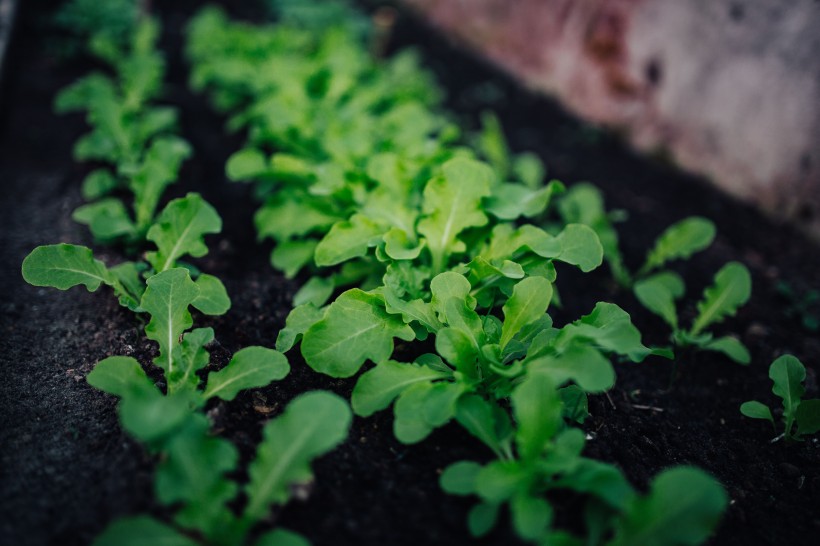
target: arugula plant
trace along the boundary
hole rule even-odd
[[[805,436],[817,433],[820,429],[820,399],[802,400],[805,390],[804,383],[806,376],[806,370],[803,364],[798,359],[791,355],[783,355],[774,361],[769,368],[769,376],[773,383],[772,392],[781,399],[783,408],[782,421],[784,428],[780,436],[789,441],[802,441]],[[747,401],[740,406],[740,412],[745,416],[750,418],[767,420],[777,429],[772,411],[769,406],[757,401]]]
[[[525,541],[536,544],[601,545],[699,544],[709,536],[727,505],[726,493],[710,476],[694,468],[680,467],[666,471],[655,478],[647,495],[639,495],[615,466],[582,457],[586,437],[582,431],[564,426],[562,400],[549,374],[538,372],[529,375],[512,392],[511,399],[514,424],[499,406],[475,396],[461,399],[456,416],[462,425],[496,454],[497,459],[485,464],[472,461],[459,461],[447,467],[440,478],[442,488],[453,495],[475,495],[481,500],[468,514],[468,527],[473,536],[483,536],[494,528],[502,508],[507,506],[514,531]],[[554,511],[548,497],[558,491],[571,491],[583,499],[582,507],[586,536],[581,537],[555,527]]]
[[[750,355],[747,349],[737,338],[730,336],[716,337],[708,328],[735,314],[749,299],[751,294],[751,276],[747,268],[739,262],[730,262],[718,271],[711,286],[706,288],[701,300],[697,305],[698,313],[688,329],[681,326],[675,302],[683,297],[685,289],[683,279],[674,272],[665,271],[635,282],[634,293],[638,300],[649,310],[664,320],[672,330],[671,339],[675,347],[694,347],[698,349],[718,352],[741,364],[749,364]]]
[[[227,440],[211,435],[208,418],[201,413],[188,411],[183,397],[161,395],[136,362],[121,361],[118,367],[132,369],[129,385],[122,384],[122,368],[114,375],[107,375],[114,363],[109,359],[100,363],[88,378],[90,383],[120,397],[120,413],[125,429],[160,457],[154,484],[156,496],[160,503],[172,509],[174,514],[171,526],[150,516],[132,516],[115,521],[93,542],[97,546],[112,546],[161,544],[235,546],[245,544],[268,546],[284,544],[299,546],[309,545],[308,541],[296,533],[280,528],[264,533],[253,541],[248,540],[250,531],[271,516],[272,507],[285,505],[293,496],[295,487],[312,482],[311,462],[332,450],[347,437],[352,416],[348,404],[338,396],[324,391],[314,391],[300,395],[287,406],[282,415],[269,421],[263,428],[263,438],[248,468],[249,480],[243,484],[234,477],[239,461],[238,450]],[[240,497],[244,502],[241,509],[235,508]]]
[[[93,293],[102,285],[110,286],[122,305],[136,312],[144,311],[140,303],[146,289],[146,280],[159,273],[179,267],[186,267],[196,275],[196,285],[200,297],[193,305],[206,314],[217,315],[224,314],[230,308],[230,300],[223,284],[217,277],[199,272],[180,259],[187,257],[203,257],[208,251],[204,241],[204,235],[221,232],[221,219],[215,210],[196,193],[190,193],[185,197],[170,201],[148,231],[147,237],[157,248],[145,254],[146,261],[125,262],[110,268],[93,257],[92,251],[86,247],[68,244],[48,245],[35,248],[25,259],[22,266],[23,277],[30,284],[37,286],[48,286],[64,290],[81,284]]]
[[[177,109],[151,104],[160,92],[164,70],[164,59],[155,47],[160,27],[154,19],[144,18],[135,28],[130,49],[123,51],[115,43],[101,38],[95,44],[95,53],[113,68],[113,76],[96,72],[82,78],[61,92],[54,103],[57,112],[85,111],[92,131],[80,138],[73,149],[76,161],[94,161],[109,164],[92,171],[84,180],[82,190],[84,197],[92,202],[76,210],[73,219],[89,226],[96,239],[103,242],[120,241],[133,245],[140,243],[155,220],[156,210],[166,186],[176,181],[182,162],[192,154],[189,144],[173,134],[178,116]],[[132,212],[119,196],[124,190],[133,196]]]

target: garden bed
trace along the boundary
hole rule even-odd
[[[672,382],[673,365],[660,358],[615,367],[619,378],[612,392],[590,398],[587,456],[619,465],[633,484],[642,489],[659,470],[688,462],[712,473],[726,488],[732,502],[711,544],[811,544],[820,527],[820,445],[815,438],[800,444],[769,443],[773,435],[767,425],[741,417],[737,407],[750,398],[771,402],[768,364],[783,352],[797,355],[808,367],[808,395],[816,396],[820,342],[792,312],[795,303],[783,297],[775,286],[784,281],[801,294],[818,287],[818,249],[789,228],[774,225],[754,211],[719,194],[703,181],[682,175],[661,161],[635,157],[614,137],[577,122],[546,99],[533,96],[488,67],[453,48],[417,21],[403,16],[395,30],[390,47],[418,46],[448,92],[448,105],[470,127],[484,108],[496,110],[513,149],[535,151],[546,163],[550,175],[568,183],[589,180],[604,190],[608,207],[627,210],[630,219],[618,227],[628,265],[637,265],[656,236],[673,222],[695,213],[712,219],[719,229],[713,247],[677,268],[687,279],[688,295],[683,308],[693,315],[695,297],[724,262],[738,259],[751,269],[754,285],[752,301],[718,331],[736,333],[753,353],[751,367],[739,366],[714,353],[682,354]],[[86,544],[117,516],[143,511],[164,514],[151,495],[152,459],[118,428],[114,399],[93,389],[83,379],[97,361],[113,354],[131,355],[145,362],[155,355],[153,345],[141,335],[141,325],[106,293],[60,292],[26,285],[18,272],[23,258],[35,245],[61,241],[93,246],[87,230],[69,218],[81,201],[78,183],[89,169],[70,158],[72,145],[85,128],[81,116],[55,116],[51,105],[56,92],[88,69],[81,62],[58,62],[44,25],[47,12],[23,5],[8,61],[3,93],[0,173],[6,190],[0,204],[3,300],[0,324],[4,380],[0,389],[3,502],[0,536],[11,544]],[[316,481],[306,501],[291,503],[276,517],[317,544],[515,544],[506,524],[482,540],[471,540],[464,524],[471,502],[443,493],[436,477],[450,463],[488,451],[455,424],[440,430],[419,445],[407,446],[394,439],[390,411],[366,419],[356,418],[346,443],[316,463]],[[219,344],[213,359],[224,362],[237,349],[253,344],[272,346],[301,280],[287,281],[267,263],[271,243],[258,244],[251,218],[256,206],[249,187],[226,182],[224,161],[241,146],[242,136],[225,136],[223,119],[213,113],[204,98],[188,90],[181,32],[196,2],[158,5],[164,28],[162,46],[169,60],[167,102],[181,108],[181,131],[195,150],[169,194],[175,198],[195,189],[217,208],[225,223],[202,267],[224,281],[234,305],[224,317],[197,319],[202,326],[214,326]],[[292,374],[276,385],[212,406],[209,415],[247,460],[260,439],[261,425],[301,392],[322,387],[348,398],[356,379],[336,380],[314,373],[291,351]],[[564,305],[556,323],[588,313],[599,298],[627,308],[648,345],[665,343],[668,329],[613,283],[604,268],[584,276],[559,267]],[[567,497],[558,516],[572,519],[573,498]],[[114,264],[122,258],[108,248],[103,257]]]

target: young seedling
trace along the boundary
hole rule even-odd
[[[475,397],[462,398],[457,409],[457,420],[473,435],[493,450],[499,459],[486,464],[469,461],[456,462],[446,469],[439,480],[443,489],[454,495],[477,495],[481,500],[469,513],[468,526],[473,536],[483,536],[495,527],[501,507],[508,506],[514,530],[521,539],[533,544],[603,544],[610,546],[665,544],[697,544],[706,539],[715,527],[727,505],[726,493],[711,477],[694,468],[680,467],[666,471],[654,479],[647,496],[638,495],[615,466],[582,457],[585,440],[583,431],[563,427],[562,402],[549,377],[541,373],[532,373],[514,389],[511,398],[515,427],[500,407]],[[560,490],[570,491],[586,499],[582,509],[587,535],[581,538],[566,530],[557,529],[549,494]]]
[[[238,450],[228,441],[211,434],[209,421],[202,413],[190,413],[183,398],[178,396],[163,397],[147,377],[141,375],[142,388],[133,383],[129,389],[110,383],[107,390],[121,397],[120,410],[124,426],[131,435],[148,445],[161,459],[157,469],[154,485],[157,500],[174,511],[173,521],[170,525],[148,515],[125,517],[114,522],[93,542],[93,546],[121,546],[129,544],[171,544],[183,546],[239,546],[252,543],[256,546],[308,546],[309,542],[300,535],[282,528],[263,533],[252,542],[247,539],[253,528],[270,517],[273,506],[283,507],[293,496],[296,487],[312,482],[311,462],[332,450],[347,437],[352,415],[347,403],[331,392],[315,391],[300,395],[286,407],[283,414],[267,423],[262,430],[263,438],[248,469],[249,481],[243,484],[234,479],[239,459]],[[237,498],[242,498],[241,509],[237,509]],[[138,365],[134,369],[135,374],[142,372]]]
[[[820,399],[802,400],[805,390],[804,383],[806,375],[805,367],[798,359],[790,355],[783,355],[774,361],[769,368],[769,376],[772,380],[773,384],[772,392],[782,400],[783,410],[782,421],[784,428],[778,439],[782,437],[789,441],[801,441],[806,436],[820,431]],[[740,412],[748,418],[768,420],[776,431],[777,427],[770,407],[758,401],[747,401],[740,406]]]
[[[706,331],[709,327],[722,321],[729,316],[734,316],[738,309],[747,302],[751,294],[751,277],[747,267],[737,262],[731,262],[718,271],[711,286],[706,288],[701,300],[697,305],[698,314],[688,329],[681,327],[675,302],[684,296],[685,287],[682,278],[675,273],[667,271],[650,276],[635,283],[634,293],[638,300],[649,310],[663,319],[672,329],[671,341],[676,348],[694,347],[700,350],[720,352],[736,362],[747,365],[750,361],[750,355],[746,348],[737,338],[729,336],[715,337],[713,333]]]

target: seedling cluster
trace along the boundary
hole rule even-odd
[[[688,328],[681,325],[676,302],[684,296],[683,278],[665,267],[709,247],[715,236],[714,224],[698,216],[678,222],[661,234],[636,273],[626,268],[612,220],[596,187],[545,181],[545,168],[534,154],[511,155],[496,117],[487,112],[478,138],[464,132],[441,108],[442,94],[413,51],[376,59],[367,47],[372,38],[367,19],[341,5],[281,2],[277,24],[261,26],[232,22],[218,9],[206,8],[189,23],[187,48],[193,89],[207,93],[216,109],[228,116],[228,130],[244,132],[248,140],[226,163],[228,179],[252,183],[261,205],[254,218],[259,237],[275,241],[270,263],[287,277],[304,280],[273,349],[252,346],[238,351],[225,368],[215,370],[207,350],[215,335],[213,328],[193,327],[195,316],[225,314],[231,304],[222,282],[186,261],[208,253],[205,236],[220,233],[221,220],[215,209],[194,192],[157,209],[192,148],[176,134],[176,111],[154,103],[161,94],[164,64],[155,43],[160,28],[153,19],[139,18],[127,49],[102,34],[91,39],[92,50],[111,65],[111,74],[91,74],[64,91],[57,100],[58,111],[85,109],[92,131],[75,146],[76,159],[107,163],[86,178],[82,192],[89,202],[74,213],[100,243],[115,244],[135,259],[108,268],[88,248],[71,245],[39,246],[23,262],[23,275],[30,284],[60,288],[110,286],[122,305],[148,319],[144,334],[160,348],[152,364],[162,371],[161,385],[152,381],[135,358],[115,356],[99,362],[87,379],[92,386],[118,397],[122,427],[160,457],[155,482],[156,498],[174,514],[169,524],[144,515],[115,522],[96,540],[99,545],[127,544],[136,535],[174,544],[244,544],[275,506],[287,503],[294,484],[310,480],[310,462],[345,440],[352,416],[348,403],[324,391],[302,394],[266,426],[246,480],[237,480],[238,454],[232,443],[213,434],[205,409],[211,399],[231,400],[240,392],[284,379],[290,368],[284,353],[298,349],[311,369],[339,379],[358,375],[351,399],[352,411],[363,419],[392,406],[395,438],[408,445],[423,441],[437,428],[456,422],[489,449],[471,461],[453,462],[439,478],[445,492],[477,498],[466,525],[475,537],[492,531],[504,511],[521,540],[540,545],[695,545],[708,538],[727,506],[727,494],[712,477],[695,467],[673,467],[656,476],[646,493],[639,493],[616,466],[584,457],[588,395],[608,392],[617,381],[613,361],[639,362],[690,347],[721,352],[742,364],[751,361],[747,349],[733,336],[717,336],[708,329],[736,312],[750,298],[751,276],[743,264],[725,264],[706,291]],[[557,289],[562,267],[589,273],[606,261],[615,280],[672,328],[670,347],[647,347],[625,309],[603,300],[574,321],[556,325],[549,310],[574,297]],[[799,403],[797,367],[789,360],[775,382],[775,393],[784,398],[786,436],[794,439],[818,430],[816,400]],[[582,498],[582,527],[564,529],[553,515],[558,490]],[[306,543],[299,535],[280,529],[259,536],[258,546]],[[773,417],[763,405],[748,402],[741,411],[753,417]]]

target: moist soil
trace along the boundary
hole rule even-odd
[[[710,545],[813,544],[820,527],[820,445],[815,438],[799,444],[771,443],[774,434],[769,425],[740,416],[738,405],[753,398],[775,405],[767,372],[771,360],[787,352],[797,356],[808,366],[807,396],[816,398],[820,340],[804,326],[796,309],[809,290],[820,288],[818,248],[788,227],[773,224],[757,212],[718,193],[700,179],[682,174],[659,158],[647,159],[631,154],[617,136],[580,123],[549,100],[524,91],[504,75],[459,50],[410,15],[400,15],[389,47],[417,46],[446,89],[449,107],[464,126],[476,128],[481,110],[497,111],[514,151],[534,150],[545,160],[551,176],[569,183],[589,180],[604,190],[608,206],[629,213],[619,230],[628,265],[636,267],[656,235],[673,222],[695,213],[716,221],[719,234],[712,248],[677,268],[689,285],[682,313],[691,319],[698,296],[722,263],[736,259],[750,267],[754,282],[753,300],[717,331],[738,334],[754,356],[747,368],[710,353],[681,354],[676,367],[662,359],[617,366],[618,384],[608,395],[591,397],[586,455],[618,465],[638,488],[644,489],[654,474],[672,465],[691,464],[709,471],[726,487],[732,502]],[[69,546],[87,544],[115,517],[142,512],[168,516],[151,496],[153,457],[118,428],[115,399],[89,387],[84,378],[98,360],[111,355],[133,355],[145,364],[156,354],[139,321],[104,290],[92,294],[79,287],[66,292],[26,285],[19,274],[21,261],[36,245],[63,242],[89,245],[110,265],[126,258],[116,249],[96,247],[85,228],[71,221],[71,211],[83,202],[78,187],[90,168],[71,159],[72,144],[87,129],[81,115],[55,116],[50,106],[58,90],[92,68],[86,61],[64,60],[48,26],[49,2],[39,2],[39,10],[24,2],[3,79],[0,122],[0,338],[0,484],[0,544]],[[486,539],[471,540],[464,525],[472,500],[444,495],[436,478],[449,463],[463,459],[489,460],[490,452],[456,426],[445,427],[417,446],[403,446],[392,437],[392,415],[384,411],[369,419],[356,418],[346,444],[315,463],[316,482],[270,521],[304,533],[315,545],[516,544],[506,520]],[[167,198],[199,190],[224,219],[224,234],[211,238],[211,254],[198,265],[225,280],[234,307],[222,318],[194,317],[199,326],[214,326],[218,342],[212,351],[214,366],[225,364],[233,352],[247,345],[273,345],[301,280],[288,281],[269,266],[270,243],[257,243],[251,219],[256,206],[248,186],[227,183],[223,162],[242,142],[241,135],[226,135],[223,120],[186,87],[187,68],[182,57],[183,27],[198,2],[155,2],[164,23],[163,44],[170,63],[165,101],[181,108],[181,133],[196,150]],[[247,462],[259,442],[261,427],[295,396],[310,389],[328,389],[348,398],[355,380],[334,380],[310,371],[296,351],[291,353],[292,374],[274,385],[209,407],[217,430],[237,444]],[[597,300],[613,301],[630,311],[647,344],[663,344],[668,334],[663,324],[612,283],[605,268],[585,276],[564,267],[558,271],[564,306],[555,317],[560,324],[590,311]],[[571,497],[557,499],[560,517],[572,521],[578,502]],[[776,288],[784,281],[798,293],[798,300],[787,300]],[[234,12],[253,19],[260,11],[252,2]]]

